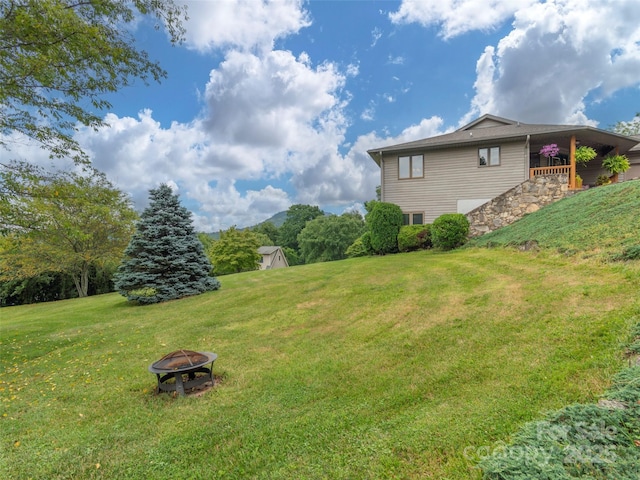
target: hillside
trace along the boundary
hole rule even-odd
[[[449,253],[421,252],[365,258],[224,276],[222,290],[163,304],[135,307],[116,294],[43,304],[2,308],[0,323],[0,478],[293,478],[478,478],[470,454],[503,442],[524,423],[563,405],[597,399],[624,361],[618,348],[634,316],[640,316],[637,292],[640,269],[574,262],[567,258],[499,249],[468,249]],[[153,361],[178,348],[217,352],[214,370],[220,384],[200,397],[177,398],[153,394],[157,379],[146,370]]]
[[[640,182],[628,182],[582,192],[537,212],[511,226],[475,241],[476,245],[517,244],[534,239],[543,248],[535,253],[501,248],[467,248],[445,253],[431,251],[363,258],[223,276],[221,290],[161,304],[138,307],[113,294],[49,303],[2,308],[0,318],[0,478],[208,478],[216,479],[479,478],[478,461],[502,450],[522,426],[566,405],[596,403],[610,385],[614,374],[629,363],[620,350],[640,316],[640,261],[621,263],[576,261],[576,256],[556,255],[552,249],[576,253],[585,244],[583,255],[609,257],[624,247],[639,244]],[[216,387],[197,396],[178,397],[154,393],[158,381],[147,369],[155,360],[178,349],[216,352]],[[631,435],[615,448],[627,447],[631,461],[639,454]],[[612,424],[599,422],[597,428],[609,433]]]
[[[587,256],[595,255],[605,257],[619,254],[626,248],[640,244],[640,179],[584,190],[527,216],[511,225],[485,235],[471,242],[471,246],[519,245],[534,241],[542,248],[552,248],[565,253]]]

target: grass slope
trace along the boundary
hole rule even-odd
[[[222,290],[159,305],[135,307],[116,294],[45,304],[0,309],[0,477],[47,479],[78,478],[260,478],[472,478],[480,474],[464,454],[504,442],[520,425],[567,403],[595,401],[622,364],[620,342],[626,339],[633,317],[640,315],[637,287],[640,277],[638,264],[591,265],[553,256],[497,249],[471,249],[443,254],[418,252],[224,276]],[[154,395],[155,379],[146,368],[161,355],[179,348],[214,351],[219,354],[214,370],[224,381],[201,398]]]
[[[471,243],[476,246],[501,245],[518,245],[534,240],[543,248],[553,248],[563,252],[605,256],[618,254],[626,247],[640,244],[640,179],[586,190],[548,206],[525,217],[516,223],[480,237]]]

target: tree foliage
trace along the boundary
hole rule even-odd
[[[278,238],[279,246],[292,248],[298,252],[299,246],[297,237],[309,221],[325,214],[319,207],[315,206],[297,204],[292,206],[288,209],[286,219],[283,224],[279,229],[278,234]]]
[[[286,257],[288,265],[291,266],[301,265],[304,263],[297,251],[289,247],[282,247],[283,252]]]
[[[132,233],[137,215],[131,206],[128,196],[113,186],[102,173],[86,168],[85,173],[67,172],[48,173],[39,168],[22,163],[0,171],[0,228],[4,233],[0,240],[0,279],[5,281],[25,279],[54,272],[59,272],[71,275],[80,297],[88,296],[91,268],[115,268]]]
[[[628,122],[620,121],[611,129],[616,133],[629,136],[634,135],[640,135],[640,112],[635,115],[635,118]]]
[[[362,216],[358,213],[346,213],[339,216],[334,215],[318,217],[308,222],[305,227],[298,236],[300,252],[304,259],[305,263],[325,262],[347,258],[346,252],[349,246],[363,233],[365,226]]]
[[[136,49],[128,25],[135,26],[141,15],[154,17],[166,30],[172,43],[180,43],[185,35],[182,23],[187,11],[172,0],[134,0],[130,1],[110,0],[90,1],[68,0],[2,0],[0,6],[0,134],[18,132],[36,141],[54,157],[72,156],[76,161],[88,159],[72,136],[77,123],[95,128],[105,124],[96,112],[111,107],[105,95],[132,84],[135,79],[160,81],[167,73],[143,51]],[[0,145],[9,148],[5,139],[0,138]]]
[[[264,222],[252,228],[252,231],[257,234],[261,234],[266,236],[269,240],[269,243],[263,243],[264,246],[273,245],[273,246],[277,245],[278,239],[278,228],[271,222]]]
[[[210,275],[212,268],[200,241],[195,233],[190,212],[181,206],[178,198],[168,185],[164,184],[156,189],[150,190],[150,203],[141,216],[134,234],[125,251],[126,257],[119,267],[116,279],[116,289],[129,300],[144,304],[155,303],[197,294],[220,288],[220,282]]]
[[[214,267],[213,269],[215,274],[222,275],[255,270],[259,268],[260,254],[258,254],[258,250],[260,243],[258,236],[250,230],[239,230],[234,226],[228,230],[221,232],[219,240],[213,242],[207,253]]]
[[[0,282],[0,306],[19,305],[53,301],[78,297],[78,291],[71,276],[67,274],[58,272],[48,272],[32,277]],[[103,267],[92,265],[89,273],[88,288],[88,296],[113,292],[113,283],[112,278],[117,265],[111,265]]]
[[[368,202],[368,208],[372,209],[366,214],[366,221],[370,234],[371,247],[375,253],[379,254],[394,253],[398,251],[397,244],[397,237],[400,229],[403,224],[403,217],[401,208],[395,204],[384,202],[373,202]]]

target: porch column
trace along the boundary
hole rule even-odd
[[[570,162],[569,185],[569,189],[576,189],[575,175],[576,177],[576,163],[575,159],[576,145],[576,136],[572,134],[570,141],[570,156],[569,154]]]

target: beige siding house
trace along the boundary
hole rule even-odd
[[[536,175],[566,174],[571,188],[575,188],[575,174],[580,174],[586,184],[594,184],[597,176],[606,172],[601,168],[602,158],[609,153],[627,154],[631,149],[638,148],[638,168],[640,168],[640,140],[586,126],[526,124],[492,115],[485,115],[452,133],[406,143],[369,150],[369,154],[381,169],[381,200],[401,206],[407,224],[430,223],[443,213],[466,213]],[[576,166],[574,153],[577,145],[592,146],[598,153],[598,157],[590,162],[587,167]],[[539,154],[542,146],[556,143],[559,149],[558,155],[548,158]],[[630,179],[628,174],[620,179]],[[629,155],[631,160],[633,151]]]
[[[261,270],[265,270],[270,269],[287,267],[289,266],[285,255],[282,250],[279,246],[263,246],[258,248],[258,252],[261,256],[259,265]]]
[[[632,136],[638,143],[636,146],[629,150],[627,154],[630,164],[630,169],[622,175],[623,180],[627,180],[640,179],[640,136]]]

